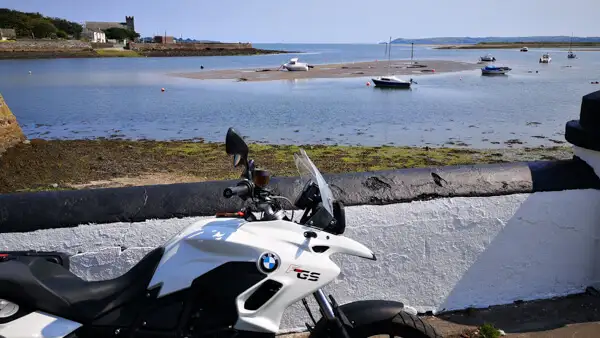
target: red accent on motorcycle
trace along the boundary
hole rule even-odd
[[[245,215],[244,212],[239,211],[241,212],[220,212],[216,213],[216,217],[219,218],[244,218]]]

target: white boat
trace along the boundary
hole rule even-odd
[[[298,58],[291,58],[289,62],[282,65],[282,67],[288,70],[289,71],[308,71],[309,67],[307,63],[304,63],[298,62]]]
[[[545,55],[544,53],[540,59],[539,58],[539,63],[550,63],[552,59],[551,58],[549,54],[550,53],[545,53]]]
[[[374,83],[376,87],[393,88],[402,88],[406,89],[410,88],[413,81],[412,80],[408,81],[400,79],[394,76],[380,76],[382,77],[373,78],[372,80]]]
[[[496,61],[496,58],[491,55],[492,54],[487,54],[487,55],[480,57],[480,61],[488,62],[492,62]]]
[[[482,74],[483,75],[504,75],[511,71],[512,69],[508,67],[500,67],[493,65],[488,65],[488,66],[481,68]]]
[[[528,47],[523,47],[519,50],[522,52],[528,52]]]
[[[385,76],[381,76],[376,78],[371,78],[376,87],[383,88],[396,88],[409,89],[413,83],[412,79],[408,81],[400,79],[393,75],[389,75]],[[386,47],[386,51],[388,55],[388,70],[389,72],[391,61],[391,36],[389,42]]]

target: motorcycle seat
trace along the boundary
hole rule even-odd
[[[86,281],[80,278],[62,266],[43,259],[33,259],[22,261],[13,260],[0,263],[0,299],[5,299],[12,302],[29,311],[40,311],[78,322],[82,324],[90,324],[93,320],[110,311],[139,297],[145,297],[147,287],[164,252],[164,248],[157,248],[149,253],[125,274],[112,280],[96,281]]]

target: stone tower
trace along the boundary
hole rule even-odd
[[[127,28],[133,31],[135,31],[134,18],[134,16],[126,16],[126,24]]]

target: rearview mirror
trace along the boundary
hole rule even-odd
[[[226,137],[226,153],[229,155],[234,155],[234,168],[241,164],[246,164],[248,154],[249,150],[247,145],[243,139],[233,128],[229,128]]]

